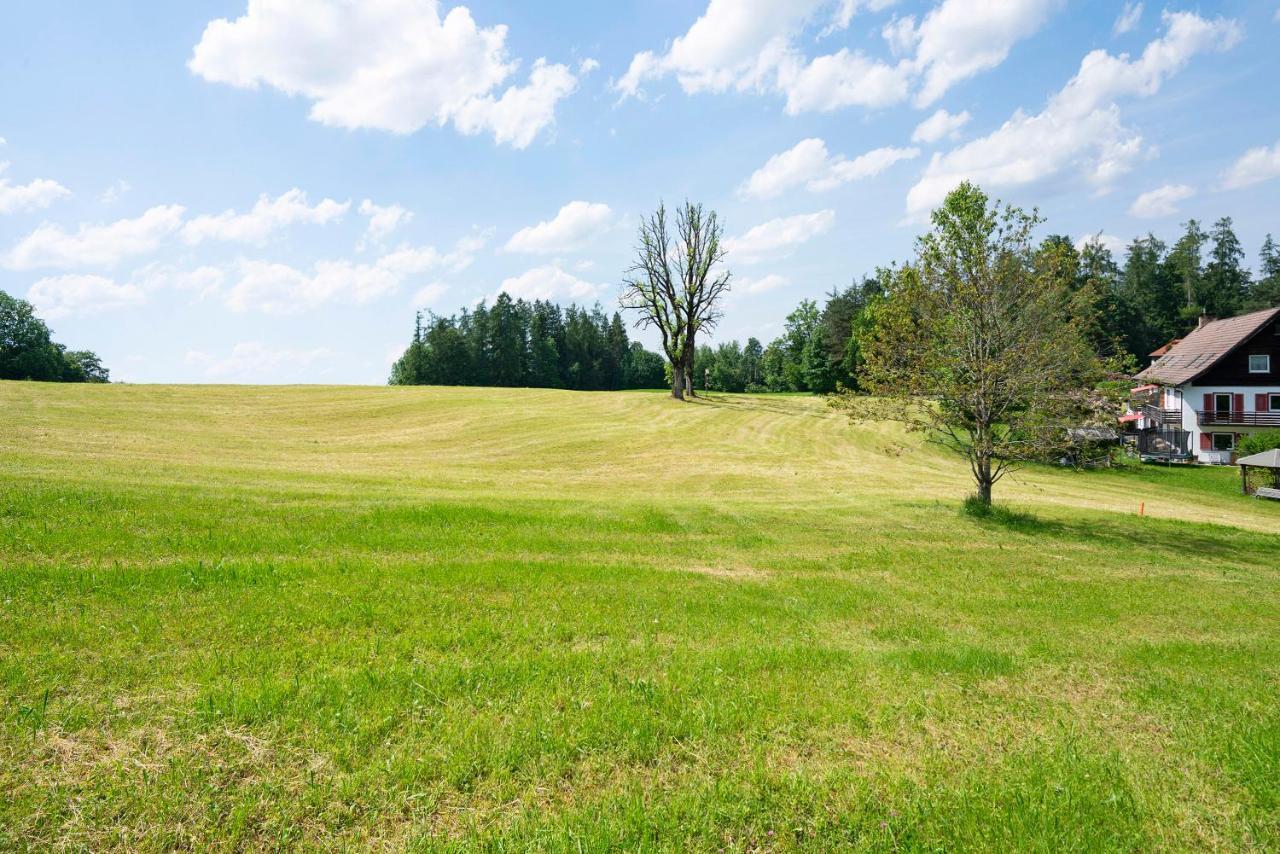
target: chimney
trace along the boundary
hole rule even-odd
[[[1197,329],[1201,329],[1208,324],[1216,320],[1216,317],[1206,314],[1201,314],[1198,319]]]

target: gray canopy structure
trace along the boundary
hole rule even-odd
[[[1280,498],[1280,449],[1273,449],[1238,459],[1237,464],[1241,467],[1242,487],[1244,494],[1272,498]]]

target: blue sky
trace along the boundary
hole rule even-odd
[[[1280,4],[1274,0],[1181,4],[1023,0],[700,0],[630,3],[269,0],[210,2],[46,2],[0,10],[0,289],[35,302],[61,342],[98,351],[116,379],[139,382],[381,382],[411,328],[415,306],[447,313],[499,291],[614,306],[637,220],[659,201],[695,200],[717,209],[725,222],[736,285],[717,339],[776,336],[789,309],[882,264],[907,258],[931,204],[962,178],[974,178],[994,196],[1042,210],[1051,231],[1123,242],[1148,230],[1172,240],[1185,219],[1233,216],[1251,261],[1267,231],[1280,235]]]

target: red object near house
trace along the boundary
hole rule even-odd
[[[1210,434],[1201,432],[1200,437],[1200,450],[1212,450],[1212,438]]]
[[[1243,393],[1237,393],[1233,395],[1233,413],[1244,413],[1244,400],[1245,398]]]
[[[1203,407],[1203,411],[1208,412],[1212,412],[1214,409],[1214,395],[1211,393],[1205,393],[1203,397],[1204,404]]]
[[[1267,412],[1269,409],[1269,396],[1265,393],[1257,393],[1255,396],[1255,412]]]

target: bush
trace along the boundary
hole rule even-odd
[[[1237,452],[1239,456],[1246,456],[1274,449],[1280,448],[1280,429],[1272,429],[1249,435],[1243,437],[1238,447]]]

